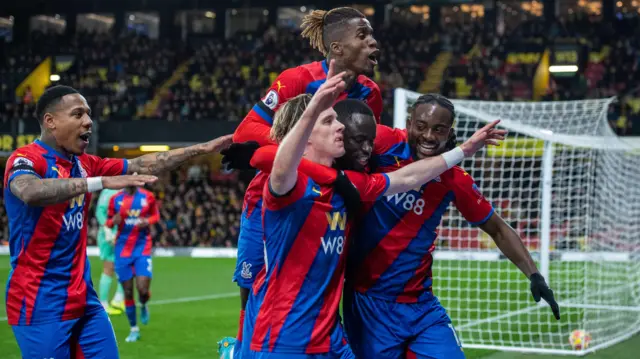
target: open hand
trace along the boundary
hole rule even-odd
[[[202,144],[205,153],[218,153],[227,148],[233,143],[233,134],[222,136]]]
[[[155,176],[149,175],[135,175],[109,176],[102,177],[103,188],[115,189],[117,190],[132,186],[141,187],[148,183],[152,183],[159,179]]]
[[[474,133],[471,137],[461,145],[461,147],[466,157],[469,157],[473,155],[482,148],[487,145],[499,146],[501,141],[505,139],[505,136],[509,131],[494,128],[500,123],[499,119],[488,124]]]

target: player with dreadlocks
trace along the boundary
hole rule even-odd
[[[322,53],[326,60],[314,62],[285,70],[277,77],[263,98],[252,109],[239,126],[234,135],[234,142],[257,141],[260,145],[273,144],[269,136],[274,114],[281,105],[293,97],[305,93],[313,95],[326,80],[328,69],[328,59],[334,59],[338,72],[346,72],[345,79],[347,86],[344,92],[339,96],[337,101],[347,98],[353,98],[365,101],[373,110],[379,123],[382,110],[382,100],[379,87],[369,77],[373,76],[379,52],[371,24],[360,11],[349,7],[340,7],[328,11],[316,10],[305,16],[302,23],[302,37],[308,39],[311,46]]]
[[[353,240],[348,267],[344,309],[346,330],[353,350],[358,358],[400,359],[405,358],[465,358],[448,314],[432,292],[432,253],[435,248],[436,230],[450,202],[454,203],[463,216],[473,225],[478,226],[492,237],[499,249],[530,279],[531,291],[535,300],[545,299],[551,307],[555,317],[559,320],[559,310],[551,290],[540,273],[518,234],[495,212],[491,204],[483,197],[471,176],[458,166],[453,166],[433,180],[412,190],[385,197],[375,202],[362,218]],[[434,94],[420,96],[411,109],[406,131],[378,126],[372,163],[375,172],[389,173],[419,160],[436,156],[456,147],[454,126],[455,114],[454,105],[445,97]]]
[[[334,60],[337,73],[345,72],[346,89],[338,96],[337,101],[349,98],[365,101],[372,109],[378,123],[382,112],[382,99],[379,87],[368,77],[373,75],[379,53],[372,27],[364,14],[354,8],[340,7],[328,11],[316,10],[305,16],[302,25],[302,36],[310,41],[311,46],[319,50],[327,59],[284,70],[275,80],[265,95],[251,110],[236,130],[233,139],[235,143],[255,141],[259,146],[276,143],[269,137],[275,113],[288,100],[305,93],[313,95],[326,80],[328,69],[328,59]],[[236,268],[233,279],[240,286],[241,300],[240,321],[243,318],[249,291],[257,274],[264,265],[262,234],[251,229],[261,227],[261,214],[262,200],[249,207],[245,206],[241,219],[241,228],[238,243],[238,255]],[[249,203],[252,198],[261,198],[262,187],[257,187],[257,192],[248,189],[245,195],[245,203]],[[223,162],[230,159],[226,157]]]

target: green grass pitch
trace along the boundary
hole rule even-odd
[[[237,315],[240,307],[237,288],[231,280],[235,259],[199,259],[180,257],[178,258],[154,258],[154,279],[152,285],[151,323],[147,326],[141,326],[142,340],[136,343],[125,343],[124,339],[128,333],[128,324],[125,315],[112,317],[121,357],[143,359],[216,358],[217,342],[222,336],[235,336],[237,329]],[[434,270],[436,292],[443,297],[454,298],[458,294],[455,290],[445,293],[437,289],[449,287],[469,288],[478,294],[472,302],[454,303],[453,299],[443,301],[444,306],[452,311],[470,309],[483,303],[490,303],[497,292],[509,292],[508,296],[521,302],[529,295],[526,284],[514,274],[513,281],[505,282],[513,288],[496,288],[492,284],[482,288],[482,280],[466,283],[447,284],[445,272],[452,267],[447,261],[437,261]],[[591,359],[609,358],[624,359],[637,358],[640,351],[640,335],[612,347],[587,356]],[[12,332],[6,321],[4,310],[4,294],[0,299],[2,309],[0,316],[0,356],[4,359],[19,359],[20,355]],[[529,358],[543,359],[562,358],[557,356],[525,354],[466,349],[467,358],[499,359],[512,358],[520,359]],[[473,335],[498,335],[490,322],[480,330],[460,330],[463,341]],[[0,277],[4,285],[9,271],[9,256],[0,256]],[[102,267],[97,258],[91,258],[92,273],[96,284]],[[468,262],[466,266],[460,262],[457,267],[485,272],[482,264]],[[485,265],[509,266],[508,263],[494,262]],[[512,272],[505,268],[505,274],[511,276]],[[519,331],[510,326],[509,331]],[[474,317],[469,320],[483,319]]]

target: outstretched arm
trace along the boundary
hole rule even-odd
[[[525,246],[517,232],[510,226],[497,214],[493,213],[489,220],[480,226],[481,229],[491,236],[494,241],[503,254],[513,263],[530,279],[531,283],[530,288],[535,301],[539,302],[542,297],[549,304],[556,319],[560,320],[560,311],[552,290],[548,286],[539,271],[529,252]]]
[[[200,155],[219,152],[230,145],[232,142],[232,135],[226,135],[205,143],[195,145],[184,148],[144,155],[128,161],[127,173],[149,174],[154,175],[174,169],[190,159]]]
[[[61,203],[65,202],[77,196],[90,192],[94,192],[103,188],[120,189],[130,186],[142,186],[145,184],[155,182],[156,177],[143,175],[101,177],[58,179],[42,179],[35,175],[25,174],[14,177],[10,184],[10,190],[16,197],[25,203],[30,206],[39,207]]]
[[[388,195],[405,192],[418,187],[428,182],[460,162],[466,157],[471,156],[486,145],[499,145],[499,140],[503,140],[506,133],[506,130],[498,130],[494,127],[501,121],[497,120],[479,130],[468,140],[460,146],[450,151],[444,153],[438,156],[422,159],[393,172],[388,173],[390,184],[384,195]]]
[[[69,200],[74,197],[88,192],[88,184],[86,178],[57,179],[42,179],[34,175],[24,174],[13,179],[10,184],[10,191],[19,199],[30,206],[45,206],[64,202]]]
[[[489,219],[483,224],[478,226],[484,231],[491,236],[498,247],[506,257],[518,267],[528,279],[532,274],[539,271],[529,252],[525,246],[517,232],[502,219],[497,213],[493,213]]]
[[[317,91],[308,106],[297,123],[285,137],[279,147],[277,151],[269,181],[270,188],[275,194],[280,195],[286,194],[295,186],[297,179],[297,171],[315,123],[321,112],[331,107],[337,97],[345,89],[345,83],[342,79],[343,73],[334,75],[334,62],[332,59],[326,81]]]

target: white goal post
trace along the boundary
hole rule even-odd
[[[562,320],[556,321],[546,303],[535,304],[531,296],[527,279],[498,250],[489,236],[466,223],[454,206],[446,213],[441,224],[434,264],[434,290],[450,315],[465,347],[511,351],[581,355],[613,345],[640,331],[640,143],[638,139],[618,138],[610,128],[607,119],[607,110],[614,98],[559,102],[494,102],[454,100],[456,115],[455,127],[459,142],[465,140],[476,130],[490,121],[501,119],[500,127],[509,130],[508,138],[501,146],[484,149],[477,155],[464,161],[462,167],[473,176],[481,191],[493,204],[497,212],[518,232],[538,263],[540,269],[554,291],[561,308]],[[409,108],[421,94],[403,89],[395,89],[394,127],[405,128]],[[590,346],[574,351],[569,342],[570,333],[578,328],[591,334]]]

